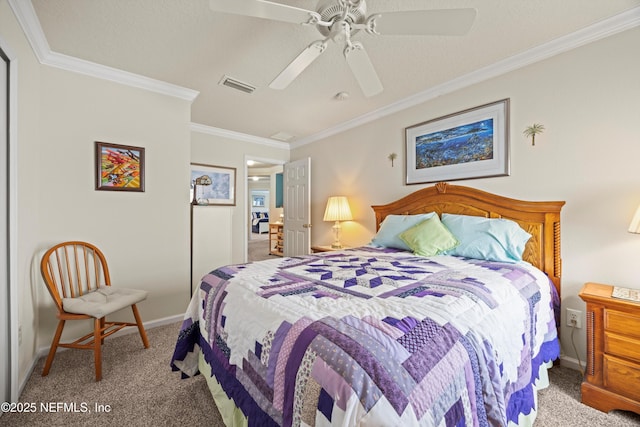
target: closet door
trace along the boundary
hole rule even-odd
[[[0,321],[0,348],[4,349],[0,353],[0,384],[2,388],[0,392],[0,402],[11,401],[11,394],[10,351],[5,351],[10,348],[9,283],[9,268],[8,255],[9,231],[8,174],[8,82],[8,61],[0,49],[0,313],[3,317]]]
[[[232,208],[228,207],[191,205],[191,212],[191,293],[197,290],[202,277],[219,267],[232,263],[232,239],[231,235],[232,223]]]

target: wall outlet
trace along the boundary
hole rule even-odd
[[[578,329],[582,327],[582,321],[581,323],[582,316],[582,312],[578,310],[571,309],[567,309],[567,313],[566,320],[567,326],[574,326]]]

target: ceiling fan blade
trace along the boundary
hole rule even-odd
[[[323,53],[327,46],[326,40],[320,40],[312,43],[295,58],[268,86],[273,89],[284,89],[314,61]]]
[[[209,5],[211,10],[227,13],[248,16],[293,23],[302,24],[310,22],[314,19],[320,19],[320,15],[315,12],[278,3],[262,0],[209,0]]]
[[[366,97],[371,97],[383,91],[383,87],[369,57],[361,43],[354,43],[345,49],[346,60],[350,68]]]
[[[369,19],[373,21],[373,28],[368,32],[372,32],[382,35],[465,35],[472,27],[477,13],[475,9],[468,8],[466,9],[449,9],[429,10],[390,12],[374,15]]]

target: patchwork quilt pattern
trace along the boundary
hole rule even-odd
[[[202,352],[216,379],[252,425],[301,425],[504,426],[535,409],[534,386],[540,365],[559,357],[554,311],[554,289],[544,274],[526,263],[508,264],[446,256],[424,258],[400,251],[364,248],[222,267],[205,276],[187,311],[170,365],[187,377],[198,373],[196,353]]]

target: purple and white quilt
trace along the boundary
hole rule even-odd
[[[535,382],[541,365],[559,357],[554,308],[557,303],[553,286],[542,272],[526,263],[508,264],[448,256],[420,257],[401,251],[368,247],[223,267],[205,276],[186,313],[171,364],[185,376],[198,374],[197,355],[201,351],[220,385],[249,420],[249,425],[263,426],[272,425],[485,426],[504,426],[535,409]]]

